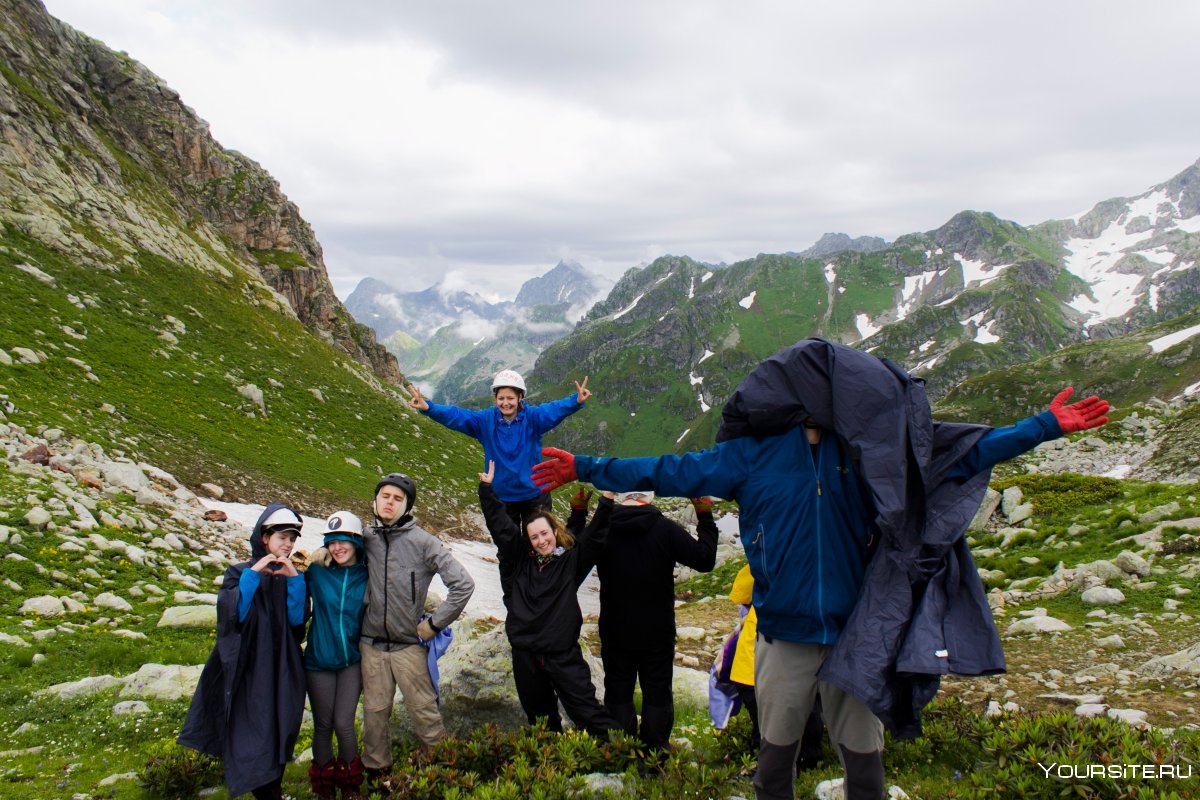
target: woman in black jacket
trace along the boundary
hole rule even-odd
[[[578,588],[593,568],[607,533],[608,518],[613,506],[611,499],[602,499],[590,524],[575,538],[554,515],[541,510],[527,519],[524,534],[513,522],[491,486],[495,462],[489,461],[488,473],[480,473],[479,497],[489,531],[497,547],[507,615],[506,630],[513,651],[513,669],[518,697],[531,725],[543,716],[550,730],[563,730],[557,707],[560,700],[574,724],[594,736],[602,736],[621,727],[598,701],[579,642],[582,616],[577,597]]]

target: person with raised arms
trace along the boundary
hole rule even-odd
[[[506,369],[493,376],[492,389],[495,402],[493,407],[476,411],[430,402],[423,397],[419,388],[409,384],[409,406],[444,426],[479,440],[483,447],[483,464],[495,463],[494,490],[514,522],[523,528],[523,521],[537,511],[551,509],[551,497],[530,482],[530,471],[541,458],[542,437],[569,416],[584,408],[592,393],[587,387],[588,378],[575,382],[576,393],[542,405],[525,403],[526,386],[523,377],[514,370]]]
[[[884,796],[883,726],[900,738],[920,735],[920,710],[935,695],[942,674],[987,675],[1004,671],[1003,653],[984,591],[963,535],[986,492],[991,466],[1060,436],[1106,424],[1109,404],[1095,396],[1067,405],[1073,388],[1061,390],[1046,411],[1004,428],[933,422],[922,380],[887,361],[843,345],[809,338],[781,351],[754,368],[725,405],[715,447],[701,452],[641,458],[598,458],[547,448],[548,460],[534,468],[533,483],[548,489],[579,479],[612,491],[651,490],[678,497],[710,495],[738,501],[742,542],[754,581],[753,600],[758,622],[754,673],[762,739],[754,785],[758,800],[793,798],[796,755],[814,699],[819,692],[827,728],[844,767],[847,800],[878,800]]]

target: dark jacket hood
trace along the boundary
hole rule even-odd
[[[610,535],[617,533],[621,535],[638,536],[644,535],[658,525],[664,517],[661,511],[653,505],[614,505],[611,517],[610,528]]]
[[[300,518],[300,514],[285,503],[275,502],[266,506],[256,522],[250,535],[251,555],[251,561],[256,562],[269,553],[262,541],[262,530],[264,521],[277,510],[285,508],[292,511]]]

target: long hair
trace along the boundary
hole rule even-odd
[[[575,537],[568,531],[563,523],[551,513],[540,509],[525,520],[525,532],[528,538],[528,526],[538,519],[545,519],[554,532],[557,546],[569,549],[575,546]]]

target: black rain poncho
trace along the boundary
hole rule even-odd
[[[218,597],[217,642],[203,669],[178,743],[222,759],[227,792],[232,798],[279,779],[286,763],[291,761],[303,714],[306,683],[300,646],[305,628],[288,625],[286,577],[264,573],[244,623],[238,624],[239,582],[242,572],[268,553],[260,538],[263,520],[285,505],[276,502],[265,509],[251,532],[251,560],[228,567]]]
[[[990,469],[963,480],[948,475],[989,429],[984,426],[933,422],[923,382],[884,359],[824,340],[808,338],[766,359],[741,383],[724,408],[718,442],[745,436],[764,437],[783,433],[811,417],[845,444],[870,498],[879,541],[868,564],[857,603],[818,676],[863,701],[898,738],[920,736],[920,710],[936,694],[941,674],[986,675],[1004,672],[1004,658],[984,591],[963,536],[986,491]]]

